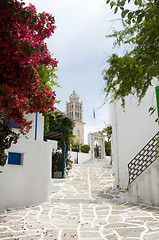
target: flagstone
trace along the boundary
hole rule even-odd
[[[143,218],[144,217],[146,217],[146,218],[150,216],[149,213],[143,212],[130,211],[128,212],[123,213],[123,216],[129,218],[130,217],[131,218],[136,217],[134,218],[141,217]]]
[[[8,227],[0,227],[0,233],[2,233],[8,230]]]
[[[125,228],[129,228],[128,227],[130,228],[131,226],[132,228],[140,226],[137,224],[128,224],[124,222],[122,223],[108,223],[105,227],[104,225],[104,229],[110,228],[111,229]]]
[[[132,228],[128,227],[126,228],[116,229],[117,233],[122,237],[126,237],[124,238],[129,237],[140,237],[140,235],[145,229],[146,228],[142,227],[138,228],[140,227],[136,228],[138,227]]]
[[[102,237],[94,238],[90,237],[92,238],[86,238],[88,239],[84,238],[80,238],[80,240],[103,240],[103,238]]]
[[[109,210],[108,210],[102,209],[104,210],[96,210],[96,212],[97,216],[101,217],[102,216],[107,216],[109,212]]]
[[[42,240],[43,239],[54,239],[52,240],[57,239],[58,240],[59,231],[54,229],[47,229],[49,230],[45,230],[43,236]]]
[[[21,219],[23,215],[22,216],[12,215],[7,215],[4,219],[3,217],[3,221],[17,220],[20,220]],[[1,221],[1,220],[0,219],[0,221]]]
[[[29,233],[29,236],[35,232],[26,231],[22,230],[24,231],[19,231],[15,232],[11,231],[5,232],[0,234],[0,239],[4,239],[2,238],[6,239],[7,238],[12,239],[13,238],[14,239],[18,237],[21,237],[21,239],[23,235],[28,235]]]
[[[152,229],[157,228],[159,232],[159,221],[155,221],[157,222],[147,222],[146,224],[149,229]]]
[[[76,230],[74,229],[68,229],[70,230],[66,229],[63,229],[61,233],[61,240],[71,240],[72,239],[77,240],[78,238],[78,234]]]
[[[145,234],[145,237],[144,235],[143,240],[159,240],[159,232],[155,232],[157,233]]]
[[[15,223],[13,226],[13,224],[9,226],[12,231],[21,231],[25,229],[25,227],[23,227],[23,226],[18,224],[17,222],[15,226]],[[0,230],[1,232],[1,228]]]
[[[108,229],[105,228],[103,229],[102,230],[102,234],[105,236],[111,234],[113,234],[114,236],[113,230],[113,229],[106,228]]]
[[[84,224],[82,224],[80,228],[80,232],[96,232],[97,230],[98,229],[94,227],[90,227],[90,225]]]
[[[126,223],[132,224],[143,225],[144,223],[144,221],[133,219],[126,219],[125,222]]]
[[[140,222],[154,221],[155,219],[152,217],[141,217],[143,216],[139,217],[134,216],[134,217],[129,218],[125,221],[130,221],[128,222],[135,221],[142,221]],[[124,215],[124,217],[125,217],[125,216]],[[156,220],[156,221],[157,221],[157,220]],[[158,221],[159,221],[159,220],[158,220]]]
[[[90,232],[91,231],[84,231],[86,232],[81,232],[80,234],[81,238],[85,238],[86,240],[90,238],[96,238],[94,239],[100,238],[100,234],[99,233],[94,231]]]
[[[118,236],[117,236],[114,234],[110,234],[105,236],[107,240],[118,240]]]
[[[71,221],[71,222],[66,220],[62,221],[63,220],[60,220],[58,221],[53,222],[53,223],[56,228],[60,228],[60,229],[64,228],[68,229],[66,228],[71,228],[73,225],[76,229],[79,224],[78,221]]]
[[[95,226],[95,225],[99,226],[98,225],[102,226],[108,223],[105,219],[105,218],[101,219],[98,219],[93,221],[93,225]]]
[[[116,215],[111,215],[108,220],[110,222],[122,222],[123,220],[122,216]]]
[[[19,236],[20,237],[20,240],[39,240],[41,238],[41,235],[37,234],[36,235],[28,235],[28,236]],[[17,236],[18,237],[18,236]]]

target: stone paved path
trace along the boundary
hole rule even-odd
[[[74,165],[69,179],[53,180],[54,184],[53,191],[50,198],[50,202],[45,203],[38,206],[22,209],[11,210],[0,212],[0,239],[31,240],[41,239],[66,240],[76,239],[81,240],[121,240],[125,239],[130,240],[159,240],[159,208],[138,204],[130,204],[122,201],[124,193],[112,188],[114,177],[111,169],[109,165],[105,166],[98,162],[92,162],[80,166]]]

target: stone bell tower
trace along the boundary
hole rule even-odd
[[[77,141],[78,139],[80,143],[84,143],[84,125],[85,123],[83,121],[83,103],[81,102],[79,102],[79,97],[76,93],[74,89],[73,92],[69,97],[69,102],[66,102],[66,115],[74,121],[75,125],[74,130],[73,128],[73,133],[76,137]]]

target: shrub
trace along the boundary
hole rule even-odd
[[[85,144],[86,145],[81,146],[81,152],[85,153],[89,153],[90,149],[90,146]]]
[[[105,141],[105,152],[107,156],[111,156],[111,142],[110,141],[106,142],[108,141]]]

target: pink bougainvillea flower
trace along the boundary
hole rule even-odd
[[[39,112],[44,114],[53,109],[56,95],[54,91],[49,90],[41,81],[38,76],[37,67],[41,65],[46,67],[50,65],[53,69],[57,67],[57,60],[52,58],[45,42],[45,39],[51,36],[56,28],[53,16],[45,12],[38,14],[34,5],[30,4],[26,8],[24,1],[12,0],[8,1],[2,0],[0,2],[0,18],[3,23],[0,33],[0,107],[0,117],[6,117],[8,120],[13,119],[14,123],[24,129],[28,132],[31,127],[31,122],[27,122],[24,116],[25,113]]]

